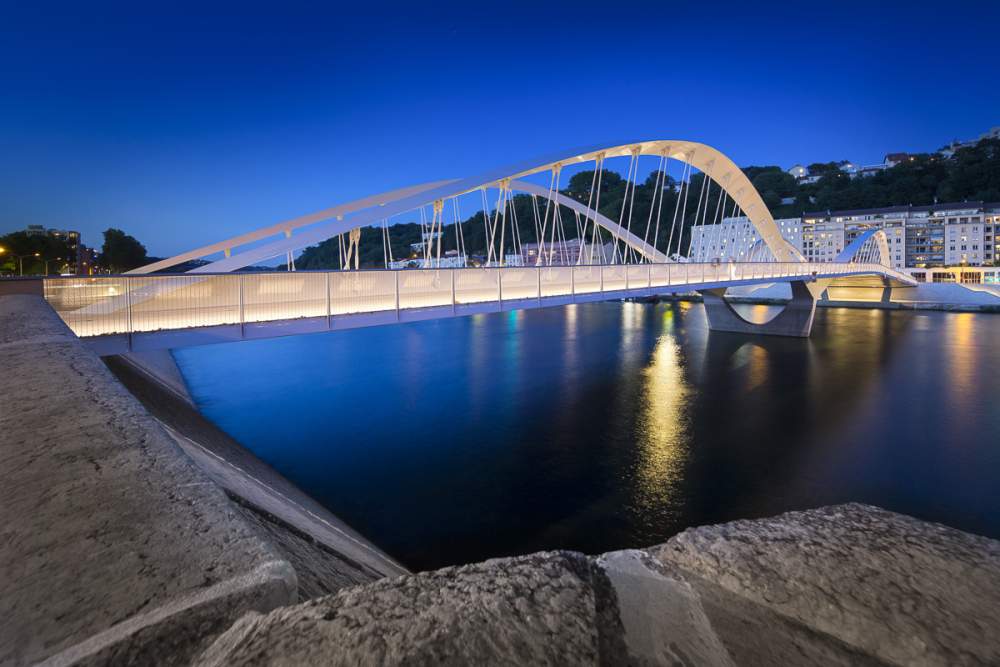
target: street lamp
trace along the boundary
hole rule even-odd
[[[35,257],[37,258],[41,256],[41,254],[37,252],[20,255],[12,255],[12,257],[18,260],[19,268],[19,276],[23,276],[23,258],[28,257]]]

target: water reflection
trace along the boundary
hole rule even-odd
[[[709,332],[702,306],[688,303],[646,304],[609,302],[189,349],[176,355],[202,412],[355,527],[410,566],[418,569],[544,549],[569,548],[591,553],[658,542],[689,526],[847,501],[864,501],[1000,538],[1000,446],[1000,413],[992,403],[1000,392],[1000,328],[994,315],[819,309],[810,340]]]
[[[650,363],[642,372],[644,382],[642,398],[642,411],[639,415],[636,432],[639,447],[637,479],[633,487],[635,505],[644,513],[655,507],[658,512],[677,503],[677,486],[682,474],[687,444],[685,403],[689,392],[679,361],[680,351],[674,338],[664,334],[658,340]]]

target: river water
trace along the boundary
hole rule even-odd
[[[865,502],[1000,538],[1000,315],[820,308],[811,338],[803,340],[709,332],[701,305],[606,302],[177,350],[175,354],[198,405],[207,417],[405,565],[418,569],[562,547],[590,553],[660,543],[686,527],[850,501]],[[756,306],[750,315],[763,317],[766,307]]]

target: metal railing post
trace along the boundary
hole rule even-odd
[[[131,278],[125,276],[125,281],[127,321],[127,348],[130,353],[133,348],[133,318],[132,313],[131,284]]]
[[[239,310],[241,334],[241,339],[245,339],[245,316],[244,279],[245,275],[241,273],[238,274],[239,296]]]
[[[400,294],[399,273],[398,269],[394,271],[395,300],[395,307],[397,322],[400,321]]]
[[[324,272],[325,279],[326,295],[326,310],[328,330],[332,329],[332,314],[331,291],[331,272]]]
[[[455,277],[456,269],[450,270],[451,276],[451,287],[452,309],[452,315],[456,315],[456,275]]]

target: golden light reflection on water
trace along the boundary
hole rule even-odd
[[[768,379],[769,368],[768,351],[760,345],[748,342],[742,345],[734,356],[734,370],[737,368],[746,367],[746,384],[745,391],[749,392],[761,385]]]
[[[579,324],[578,319],[578,309],[577,304],[570,304],[565,307],[565,322],[564,341],[563,348],[565,369],[575,369],[578,363],[578,346],[576,342]]]
[[[949,342],[947,346],[949,361],[946,367],[948,372],[947,385],[955,395],[955,400],[961,404],[972,398],[971,394],[975,387],[976,359],[976,347],[974,343],[976,332],[976,323],[982,319],[977,320],[973,313],[956,313],[949,318],[948,326]]]
[[[645,507],[660,506],[671,503],[687,456],[685,406],[690,390],[683,376],[678,345],[672,336],[664,335],[659,338],[650,363],[643,371],[643,404],[638,426],[639,456],[635,489],[637,506]]]

